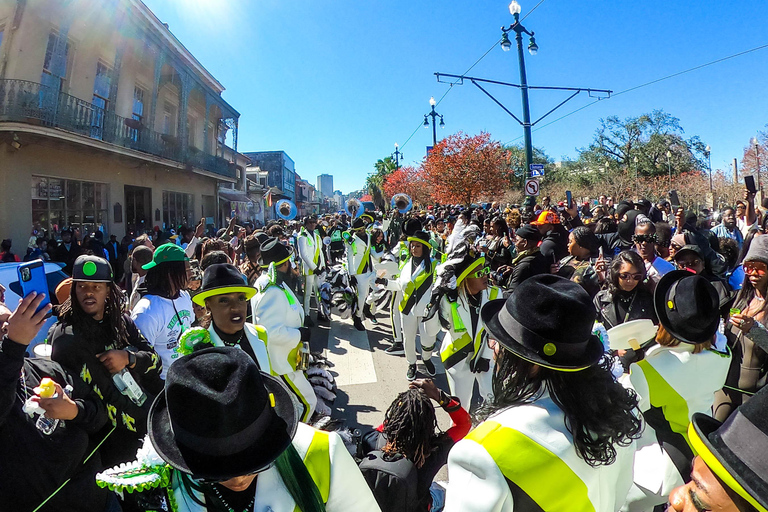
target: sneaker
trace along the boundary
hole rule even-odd
[[[361,319],[355,316],[353,319],[354,327],[359,331],[365,331],[366,329]]]
[[[436,375],[436,370],[434,365],[431,360],[430,358],[429,360],[427,360],[423,361],[424,366],[428,375],[432,377]]]
[[[408,381],[412,381],[415,380],[417,371],[416,368],[416,364],[410,364],[408,368],[406,376]]]
[[[385,350],[386,355],[387,354],[394,355],[403,355],[404,353],[404,348],[403,343],[395,342],[389,347]]]
[[[309,315],[306,315],[304,321],[304,327],[314,327],[315,325],[313,321],[311,319]]]

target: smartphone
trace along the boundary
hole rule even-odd
[[[668,195],[669,195],[670,204],[672,208],[672,213],[674,214],[680,207],[680,201],[676,190],[670,190]]]
[[[22,293],[22,298],[35,291],[38,295],[45,294],[45,297],[38,307],[37,311],[39,311],[44,307],[50,303],[49,292],[45,273],[44,264],[41,260],[37,260],[21,264],[17,269],[19,283]]]
[[[747,189],[750,193],[754,194],[757,192],[757,188],[756,188],[754,176],[750,175],[744,177],[745,185]]]
[[[568,209],[572,208],[573,204],[572,199],[572,193],[570,190],[566,190],[566,206]]]

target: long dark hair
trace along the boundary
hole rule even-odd
[[[579,456],[590,466],[610,465],[616,460],[616,445],[626,446],[639,437],[642,430],[642,422],[636,414],[638,401],[634,391],[626,389],[614,380],[610,370],[611,364],[609,358],[603,358],[600,363],[578,372],[563,372],[538,366],[537,373],[533,371],[536,365],[520,358],[503,348],[497,356],[493,382],[493,399],[478,411],[477,418],[484,420],[497,411],[533,401],[546,389],[565,415],[565,426],[572,435],[575,448]]]
[[[640,256],[635,252],[630,250],[620,252],[614,259],[611,264],[609,277],[607,280],[607,287],[612,298],[621,290],[619,283],[619,277],[621,266],[626,263],[632,265],[643,274],[643,281],[645,280],[646,272],[645,264]],[[641,282],[637,284],[638,287],[643,285],[641,280]]]
[[[388,441],[382,451],[389,455],[400,453],[415,464],[417,468],[422,467],[431,452],[435,439],[441,437],[444,433],[435,434],[438,427],[434,408],[429,397],[421,389],[410,389],[399,394],[389,407],[385,416],[383,433]]]
[[[275,465],[285,486],[299,509],[303,512],[325,512],[326,508],[320,492],[300,456],[291,443],[286,450],[276,459]],[[183,489],[193,502],[206,508],[210,512],[229,512],[229,508],[219,499],[213,488],[215,484],[196,481],[188,475],[178,471],[174,471]],[[204,495],[206,501],[201,501],[195,494],[195,491]]]
[[[749,275],[745,274],[742,287],[737,294],[732,307],[740,309],[743,311],[746,310],[756,295],[756,290],[750,281]],[[764,315],[768,314],[768,301],[764,301],[761,309],[752,316],[756,316],[762,313],[764,321],[768,318]]]
[[[149,295],[155,295],[170,299],[176,299],[181,291],[187,288],[187,281],[186,262],[174,261],[161,263],[149,269],[144,280]]]
[[[108,294],[105,306],[104,319],[107,323],[112,334],[112,340],[115,349],[122,349],[129,346],[128,335],[124,313],[124,308],[126,303],[125,296],[114,282],[106,283],[108,290]],[[82,329],[88,332],[96,326],[85,321],[90,316],[82,310],[76,295],[77,282],[73,282],[69,296],[64,303],[57,307],[56,315],[61,323]]]

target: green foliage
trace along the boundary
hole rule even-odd
[[[366,179],[365,188],[371,195],[376,206],[383,209],[385,207],[387,199],[384,195],[383,188],[384,181],[387,176],[396,170],[396,164],[390,155],[383,159],[379,159],[374,165],[374,172],[368,175]]]

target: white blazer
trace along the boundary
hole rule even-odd
[[[252,311],[255,322],[267,329],[268,339],[267,350],[272,370],[277,375],[285,375],[296,370],[288,361],[288,355],[300,344],[301,336],[299,329],[303,325],[304,315],[302,304],[287,284],[283,283],[276,285],[269,284],[269,277],[263,273],[256,282],[256,287],[259,291],[251,300]]]
[[[315,232],[300,233],[297,237],[298,254],[302,262],[302,271],[304,275],[308,275],[310,271],[314,272],[318,267],[324,267],[324,258],[323,243],[321,237]],[[315,252],[319,246],[319,255],[318,264],[314,263]]]
[[[245,323],[244,328],[247,340],[255,355],[261,371],[272,375],[271,364],[265,343],[258,337],[258,333],[251,323]],[[212,324],[208,329],[213,346],[218,347],[222,347],[226,346],[217,333]],[[237,348],[242,349],[238,343]]]

